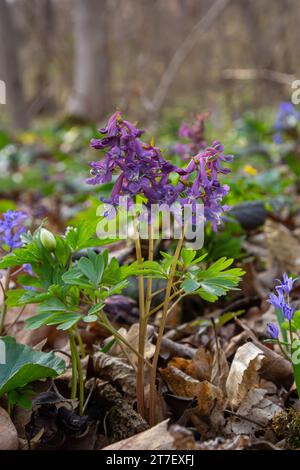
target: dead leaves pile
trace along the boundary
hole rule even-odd
[[[167,395],[169,401],[170,394],[178,399],[186,399],[186,407],[178,422],[185,430],[194,429],[201,438],[191,448],[203,448],[204,443],[212,448],[238,448],[245,445],[249,446],[257,441],[257,431],[261,437],[265,435],[274,416],[282,410],[276,395],[271,396],[269,391],[261,386],[267,383],[261,376],[264,367],[268,364],[269,360],[264,351],[252,342],[247,342],[237,349],[230,366],[223,350],[219,346],[212,355],[204,347],[200,347],[192,359],[186,359],[175,357],[170,360],[165,368],[160,369],[161,376],[168,389]],[[240,439],[233,442],[233,437],[240,434]]]

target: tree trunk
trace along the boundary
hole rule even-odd
[[[4,81],[6,86],[6,103],[9,112],[12,125],[14,129],[19,130],[26,129],[28,122],[20,72],[18,52],[17,36],[11,10],[12,7],[8,4],[6,0],[0,0],[0,79]]]
[[[108,112],[109,100],[109,63],[108,40],[108,0],[74,0],[74,46],[75,50],[74,65],[74,88],[72,96],[69,103],[68,110],[69,114],[87,120],[98,121]]]

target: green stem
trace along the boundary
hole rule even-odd
[[[144,417],[145,408],[144,403],[144,360],[145,338],[145,307],[144,278],[141,274],[138,277],[139,301],[139,342],[138,347],[139,355],[138,359],[137,378],[136,382],[137,404],[137,409],[139,414]],[[134,219],[135,242],[137,263],[141,268],[143,261],[142,256],[140,239],[136,222]]]
[[[86,353],[84,344],[81,337],[79,330],[77,329],[76,333],[76,337],[78,342],[79,347],[81,356],[82,358],[86,357]]]
[[[281,352],[285,358],[289,361],[291,361],[291,359],[283,348],[281,342],[280,343],[279,339],[277,339],[277,343],[279,346]]]
[[[72,375],[71,390],[71,399],[76,399],[77,393],[77,363],[76,350],[76,346],[73,334],[72,332],[69,332],[69,340],[71,356]]]
[[[292,352],[293,335],[292,327],[292,323],[290,319],[289,322],[289,330],[290,336],[291,352]]]
[[[11,272],[11,268],[8,268],[6,273],[5,282],[3,288],[3,295],[4,295],[2,308],[1,312],[0,323],[0,334],[1,336],[4,330],[6,314],[7,314],[6,294],[7,291],[9,287],[10,278]]]
[[[152,315],[158,311],[162,308],[164,307],[165,301],[163,302],[149,312],[148,311],[147,318],[147,319]],[[181,294],[185,291],[182,289],[178,290],[180,291],[176,291],[171,295],[169,297],[170,302],[172,300],[178,295],[180,298]]]
[[[151,297],[153,297],[165,291],[166,288],[165,287],[156,291],[151,294]],[[177,281],[173,283],[173,287],[180,283],[182,281],[180,280]]]
[[[172,289],[173,280],[175,275],[177,264],[180,254],[183,243],[184,237],[183,233],[178,241],[170,271],[169,277],[167,282],[164,305],[163,306],[163,311],[158,334],[152,365],[150,376],[150,383],[149,406],[149,421],[151,426],[155,425],[156,419],[156,375],[159,356],[166,321],[168,316],[168,312],[170,300],[170,296]]]
[[[134,353],[137,357],[141,357],[148,366],[151,367],[150,363],[147,359],[140,355],[139,351],[134,348],[121,334],[117,331],[109,321],[105,314],[102,312],[98,312],[97,315],[100,324],[110,332],[114,337],[120,341]]]
[[[82,367],[80,355],[75,344],[76,362],[79,381],[79,415],[81,416],[83,415],[84,397],[84,382],[83,369]]]

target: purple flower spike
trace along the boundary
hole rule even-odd
[[[277,340],[279,336],[279,331],[277,326],[273,323],[268,323],[266,332],[271,338]]]
[[[26,230],[23,224],[27,216],[23,211],[17,211],[9,210],[2,214],[2,218],[0,221],[0,245],[7,245],[10,249],[14,249],[22,246],[21,236]]]
[[[145,199],[145,206],[149,209],[152,204],[172,206],[175,202],[182,206],[186,204],[203,204],[205,219],[212,222],[213,229],[216,231],[226,207],[221,202],[230,189],[227,185],[220,185],[219,174],[227,174],[230,170],[222,165],[231,162],[233,157],[223,154],[223,145],[218,141],[214,141],[212,145],[205,149],[203,137],[205,116],[198,117],[197,125],[191,128],[183,126],[180,134],[184,137],[193,139],[194,156],[184,169],[179,168],[164,158],[160,149],[152,141],[150,145],[141,141],[140,136],[144,133],[127,120],[124,120],[118,111],[110,118],[106,127],[99,131],[104,137],[92,140],[91,145],[97,150],[103,150],[105,154],[103,160],[90,163],[92,177],[86,183],[95,185],[110,182],[114,174],[119,174],[109,199],[100,198],[104,202],[117,206],[120,196],[126,196],[129,201],[129,205],[134,203],[138,195]],[[171,177],[171,173],[177,173],[177,176]]]

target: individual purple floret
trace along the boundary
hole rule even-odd
[[[23,224],[27,216],[24,212],[18,211],[8,210],[7,212],[3,213],[0,222],[0,245],[7,245],[10,249],[14,249],[22,246],[21,236],[26,230]]]
[[[277,326],[273,323],[268,323],[266,332],[271,338],[277,340],[279,336],[279,330]]]

